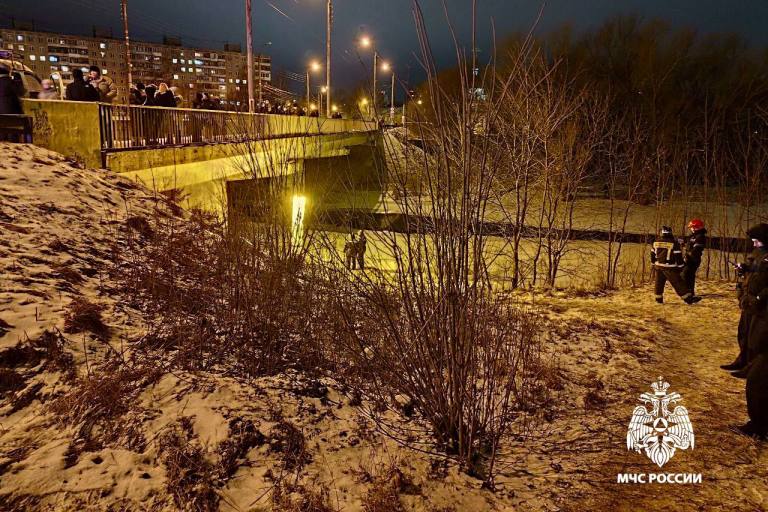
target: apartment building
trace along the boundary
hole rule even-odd
[[[205,92],[214,97],[220,98],[223,106],[236,107],[247,104],[247,59],[239,45],[226,44],[222,50],[185,47],[178,38],[165,37],[162,44],[142,41],[131,41],[131,66],[133,83],[153,83],[165,82],[170,86],[177,86],[189,107],[196,93]],[[125,44],[123,40],[111,37],[65,35],[40,31],[13,29],[0,29],[0,48],[12,51],[15,56],[42,78],[59,77],[67,84],[72,78],[72,71],[77,68],[87,69],[90,65],[98,65],[104,74],[112,78],[118,87],[120,103],[126,103],[128,98],[128,77],[125,54]],[[271,58],[265,55],[257,55],[254,59],[254,78],[261,76],[262,84],[268,84],[272,81]]]

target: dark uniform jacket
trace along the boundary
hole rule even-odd
[[[702,229],[694,232],[687,238],[685,245],[685,261],[687,266],[698,269],[702,260],[702,255],[706,245],[707,239],[707,229]]]
[[[89,84],[82,80],[76,79],[66,87],[66,99],[72,101],[99,101],[99,92]]]
[[[651,251],[651,261],[656,267],[663,268],[678,269],[683,268],[685,264],[680,244],[672,235],[664,235],[653,243]]]
[[[744,293],[741,302],[742,307],[754,314],[763,314],[767,313],[768,299],[768,251],[763,250],[753,252],[757,257],[753,260],[751,269],[747,269],[748,274],[744,284]]]
[[[22,114],[22,107],[19,99],[24,93],[24,87],[22,81],[11,78],[9,75],[0,76],[0,114]]]

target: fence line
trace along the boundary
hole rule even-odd
[[[269,138],[374,131],[375,124],[369,122],[293,116],[154,107],[99,104],[99,119],[102,151],[114,151],[154,147],[222,143],[232,143]]]

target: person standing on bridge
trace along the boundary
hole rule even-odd
[[[87,101],[89,102],[98,101],[99,97],[99,93],[88,83],[85,82],[83,72],[80,68],[72,70],[73,81],[66,86],[66,92],[65,96],[67,100],[74,101]]]
[[[692,219],[687,226],[690,231],[690,235],[685,241],[685,255],[684,259],[685,265],[682,272],[683,279],[692,293],[695,295],[696,274],[701,264],[703,254],[707,241],[707,231],[703,221],[699,219]]]
[[[112,104],[118,93],[118,89],[113,80],[104,74],[102,72],[101,68],[95,65],[89,67],[89,82],[99,93],[99,101]]]
[[[655,285],[655,297],[657,303],[663,303],[663,295],[666,282],[669,281],[679,296],[689,305],[700,301],[702,299],[693,294],[682,277],[681,272],[685,265],[684,259],[680,245],[673,235],[671,228],[664,226],[661,230],[660,237],[653,243],[650,256],[652,264],[656,272]]]

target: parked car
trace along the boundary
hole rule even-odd
[[[42,89],[41,79],[28,67],[23,64],[20,60],[16,58],[8,51],[0,51],[0,66],[6,67],[7,69],[11,70],[11,74],[18,73],[24,85],[25,91],[24,97],[31,98],[36,98],[38,94]],[[54,83],[59,84],[54,79]]]

